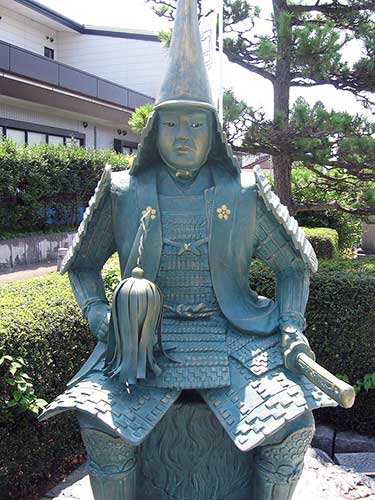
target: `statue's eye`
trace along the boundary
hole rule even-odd
[[[191,124],[191,127],[194,128],[198,128],[202,127],[203,123],[199,122],[195,122]]]
[[[164,125],[168,127],[173,127],[175,126],[175,122],[171,121],[165,121],[167,122],[163,122],[163,126]]]

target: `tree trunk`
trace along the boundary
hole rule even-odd
[[[273,157],[273,164],[275,187],[276,194],[278,195],[282,203],[287,206],[291,215],[294,215],[294,204],[292,199],[291,190],[291,167],[292,163],[290,159],[291,158],[286,155],[281,156]]]
[[[289,117],[289,110],[290,88],[291,78],[290,74],[291,66],[291,60],[290,53],[293,43],[291,26],[288,15],[288,11],[287,0],[273,0],[273,7],[275,19],[278,44],[275,72],[275,77],[273,85],[274,95],[274,127],[281,129],[288,127]],[[279,156],[273,156],[273,164],[275,180],[275,190],[282,203],[286,205],[291,213],[293,213],[293,205],[291,191],[291,177],[292,159],[286,154]]]

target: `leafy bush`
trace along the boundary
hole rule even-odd
[[[354,247],[359,246],[362,234],[362,227],[361,220],[359,217],[339,212],[334,210],[329,211],[315,212],[305,212],[297,214],[296,218],[301,226],[307,226],[310,228],[319,228],[326,227],[337,231],[339,239],[338,243],[340,251],[350,250]]]
[[[152,112],[154,105],[151,103],[149,103],[139,107],[133,112],[129,121],[129,124],[133,132],[139,135],[141,135],[145,126],[146,126],[148,118]]]
[[[311,277],[310,296],[306,312],[307,326],[306,334],[317,356],[317,361],[333,373],[346,375],[352,384],[365,379],[366,375],[373,375],[375,364],[375,259],[352,260],[348,259],[321,260],[319,272]],[[375,421],[375,390],[361,390],[352,409],[346,410],[340,408],[320,410],[314,414],[321,421],[331,425],[340,430],[354,430],[360,433],[374,435]],[[250,275],[250,283],[260,294],[273,297],[275,283],[273,273],[257,260],[252,267]]]
[[[348,190],[346,182],[342,183],[340,192],[328,185],[326,181],[309,170],[303,167],[300,163],[296,162],[293,167],[292,172],[292,186],[293,196],[297,203],[328,203],[336,200],[344,207],[352,207],[356,205],[355,200],[355,190]],[[324,227],[334,229],[338,232],[339,238],[339,247],[343,250],[348,249],[359,244],[362,232],[361,221],[360,217],[346,213],[331,209],[331,210],[320,211],[298,212],[296,217],[300,225],[312,228],[313,227],[319,228]]]
[[[112,151],[98,151],[77,147],[39,145],[41,146],[19,146],[10,140],[3,140],[0,146],[0,233],[19,231],[36,231],[45,229],[48,225],[48,220],[51,216],[47,210],[53,210],[56,224],[67,224],[75,226],[79,223],[80,208],[86,206],[88,201],[94,190],[106,163],[110,163],[116,171],[129,167],[129,159]]]
[[[40,399],[51,401],[55,396],[64,391],[66,383],[83,363],[94,347],[94,339],[90,333],[72,294],[68,279],[52,273],[47,277],[30,280],[0,287],[0,350],[15,359],[22,358],[26,364],[27,382],[31,383],[34,394],[34,403],[40,405]],[[32,405],[22,409],[19,404],[11,407],[2,400],[0,407],[0,488],[2,499],[13,498],[29,500],[41,497],[43,492],[38,491],[38,487],[52,477],[58,478],[66,467],[66,461],[83,451],[77,424],[72,415],[64,415],[53,421],[38,423],[31,411]],[[0,377],[0,394],[6,396],[10,389],[5,377]]]
[[[0,240],[12,239],[17,238],[22,238],[38,236],[43,236],[47,234],[63,233],[68,232],[75,232],[76,228],[72,226],[65,226],[61,225],[58,226],[54,224],[44,229],[37,231],[14,231],[0,232]]]
[[[375,260],[338,260],[322,260],[319,272],[312,277],[310,299],[307,311],[307,335],[320,363],[332,372],[347,376],[352,384],[362,380],[363,386],[353,410],[325,409],[315,413],[320,421],[331,424],[338,429],[352,429],[367,434],[374,434],[375,422],[375,392],[369,384],[375,365]],[[36,397],[50,401],[63,391],[66,383],[81,366],[92,350],[95,342],[76,304],[67,279],[55,274],[45,277],[0,287],[0,350],[15,358],[23,358],[28,367],[24,370],[30,378]],[[30,413],[3,404],[0,408],[0,453],[2,457],[0,468],[0,489],[3,499],[35,500],[43,494],[37,488],[52,476],[57,479],[66,466],[67,460],[83,451],[77,424],[72,415],[64,414],[52,420],[39,424]],[[258,261],[254,261],[250,275],[250,283],[260,294],[272,297],[274,293],[274,277],[272,272]],[[110,296],[119,279],[118,260],[117,256],[110,259],[104,272],[107,292]],[[0,395],[9,390],[5,379],[0,379]]]
[[[339,242],[339,237],[337,231],[333,229],[325,228],[303,228],[306,236],[312,245],[315,251],[318,258],[329,259],[333,258],[338,256],[339,250],[338,244]]]
[[[30,382],[31,377],[26,373],[27,365],[23,358],[19,357],[15,358],[0,351],[0,361],[1,373],[0,378],[5,386],[5,390],[0,393],[0,406],[5,414],[5,409],[15,408],[19,413],[23,413],[29,411],[37,415],[46,406],[47,402],[43,399],[37,398],[32,382]]]

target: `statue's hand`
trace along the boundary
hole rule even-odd
[[[88,322],[91,330],[94,335],[99,341],[103,342],[107,342],[111,315],[111,309],[109,305],[104,303],[99,302],[90,306],[87,316]]]
[[[300,329],[297,328],[293,325],[284,324],[281,328],[281,348],[284,360],[285,367],[293,372],[298,373],[299,371],[297,364],[297,357],[299,353],[304,353],[315,360],[315,354],[311,349],[307,339]]]

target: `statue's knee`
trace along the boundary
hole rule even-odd
[[[297,479],[302,472],[304,457],[307,449],[310,444],[314,434],[314,428],[310,427],[301,427],[290,434],[281,442],[277,444],[271,444],[257,448],[254,462],[256,467],[261,474],[268,477],[272,482],[281,483],[288,483]]]
[[[82,436],[88,456],[88,467],[90,474],[114,474],[130,472],[136,467],[137,459],[137,447],[128,443],[109,429],[97,419],[89,415],[79,412],[78,417]]]
[[[276,445],[283,442],[288,436],[296,432],[301,429],[311,429],[313,434],[315,431],[315,423],[313,415],[311,411],[307,411],[300,416],[284,425],[281,429],[274,434],[267,438],[263,445],[263,446],[272,445]]]
[[[106,433],[92,429],[82,429],[81,432],[88,456],[88,464],[89,472],[96,473],[114,474],[132,471],[136,467],[137,459],[137,449],[135,446],[128,444],[125,440],[120,437],[114,437]]]

